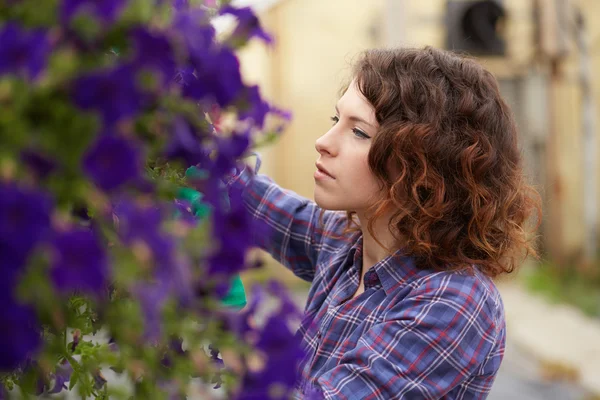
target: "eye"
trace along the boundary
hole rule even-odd
[[[355,128],[352,130],[356,137],[357,137],[360,139],[370,139],[371,137],[362,131],[356,128]]]
[[[362,139],[370,139],[371,137],[361,130],[357,128],[353,128],[352,131],[357,138]],[[339,121],[339,117],[337,116],[333,116],[329,118],[333,121],[333,125],[337,124]]]

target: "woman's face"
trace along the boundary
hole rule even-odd
[[[315,146],[320,156],[316,164],[314,197],[316,202],[321,208],[332,210],[354,211],[360,214],[367,210],[377,199],[381,194],[381,187],[368,165],[368,154],[372,141],[378,130],[378,125],[373,107],[362,95],[353,81],[348,89],[338,102],[336,107],[332,128],[317,140]]]

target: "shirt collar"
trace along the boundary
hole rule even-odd
[[[387,295],[395,290],[414,280],[431,272],[417,268],[413,257],[404,255],[402,249],[374,264],[365,275],[365,288],[375,286],[371,273],[373,270]],[[362,265],[363,241],[362,234],[352,247],[353,256],[355,265]]]

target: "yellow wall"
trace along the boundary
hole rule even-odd
[[[555,138],[555,143],[550,143],[554,148],[547,161],[556,167],[555,175],[550,177],[547,188],[548,199],[550,203],[549,212],[555,212],[556,221],[548,227],[554,231],[546,233],[555,237],[554,248],[550,248],[550,253],[560,257],[564,261],[577,261],[583,250],[584,224],[583,199],[584,195],[583,142],[582,138],[581,91],[579,83],[579,56],[576,45],[572,42],[569,53],[559,64],[559,72],[556,76],[551,94],[551,128]],[[581,0],[572,2],[580,7],[586,20],[588,36],[595,45],[591,50],[593,57],[593,90],[596,103],[596,147],[598,156],[600,156],[600,3],[596,0]],[[595,198],[600,199],[600,162],[596,159],[596,173],[598,194]]]
[[[597,172],[597,185],[596,183],[597,194],[596,198],[600,200],[600,2],[597,0],[581,0],[580,3],[586,19],[590,42],[592,46],[591,51],[593,63],[592,69],[593,73],[593,82],[594,96],[596,103],[596,120],[597,124],[596,137],[596,150],[597,158],[596,162]],[[597,209],[599,210],[598,226],[600,231],[600,202]]]
[[[329,129],[338,91],[342,82],[347,76],[352,59],[360,50],[377,45],[374,33],[381,18],[382,0],[369,1],[359,0],[283,0],[264,13],[261,20],[265,26],[275,37],[273,48],[267,51],[249,47],[241,53],[241,61],[247,76],[258,81],[267,81],[269,97],[279,106],[292,111],[293,121],[276,145],[263,153],[264,169],[280,184],[312,199],[314,182],[313,178],[314,164],[318,155],[314,147],[315,140]]]

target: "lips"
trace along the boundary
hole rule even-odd
[[[315,163],[317,169],[324,174],[334,179],[336,178],[322,166],[323,165],[317,162],[316,165]]]

